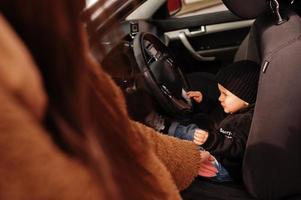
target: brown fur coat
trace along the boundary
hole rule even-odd
[[[30,68],[25,63],[31,65],[30,57],[18,39],[3,20],[0,15],[0,60],[1,74],[0,79],[0,178],[0,200],[44,200],[48,199],[65,200],[84,200],[103,199],[102,188],[97,184],[95,179],[86,167],[76,159],[67,155],[58,148],[42,125],[40,117],[43,115],[45,102],[45,92],[35,71],[33,76],[29,76]],[[146,137],[151,143],[151,148],[148,152],[144,164],[153,174],[159,180],[153,187],[160,187],[168,196],[170,200],[180,199],[179,190],[183,189],[189,185],[197,174],[200,164],[200,156],[196,147],[193,143],[180,140],[159,134],[144,125],[134,122],[129,121],[128,128]],[[113,91],[117,88],[112,82],[107,79],[103,79],[102,86],[111,87]],[[155,199],[149,190],[144,199]],[[120,95],[117,98],[123,99],[120,92],[115,93]],[[21,56],[14,58],[19,53]],[[41,102],[39,105],[35,102]],[[123,103],[118,106],[124,106]],[[18,66],[22,66],[18,70]],[[108,183],[100,183],[105,185]]]

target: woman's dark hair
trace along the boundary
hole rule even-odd
[[[90,169],[91,173],[100,183],[106,199],[136,199],[147,190],[158,195],[158,199],[165,198],[161,189],[152,184],[157,181],[150,171],[142,166],[149,149],[149,143],[131,127],[128,127],[130,123],[125,107],[124,99],[118,99],[120,90],[114,85],[112,81],[92,59],[87,47],[81,22],[80,14],[84,6],[84,1],[80,0],[34,0],[29,2],[22,0],[0,0],[0,11],[17,32],[29,49],[39,67],[48,96],[49,103],[45,126],[63,147],[67,155],[78,159]],[[110,83],[113,87],[105,85],[102,83]]]

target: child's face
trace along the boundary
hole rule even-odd
[[[248,105],[249,104],[238,97],[222,86],[223,85],[218,84],[218,87],[221,94],[220,93],[219,99],[220,103],[223,108],[225,113],[234,113],[238,111],[243,108],[247,107]]]

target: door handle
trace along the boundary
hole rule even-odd
[[[179,36],[178,36],[182,43],[195,59],[202,61],[213,61],[217,58],[213,57],[208,57],[202,56],[196,52],[196,51],[192,46],[188,40],[186,36],[185,32],[183,32],[179,33]],[[200,34],[199,32],[198,34]]]
[[[206,27],[205,26],[201,26],[198,30],[192,31],[191,32],[188,28],[185,33],[188,37],[195,37],[203,35],[207,32],[206,29]]]

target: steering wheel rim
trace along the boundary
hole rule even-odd
[[[147,88],[153,95],[159,103],[164,110],[169,113],[175,115],[184,115],[192,112],[192,106],[191,101],[186,97],[185,99],[185,94],[189,89],[189,85],[185,77],[175,59],[170,51],[167,46],[164,45],[159,38],[150,33],[140,32],[135,37],[133,42],[133,46],[134,54],[136,61],[145,81]]]

